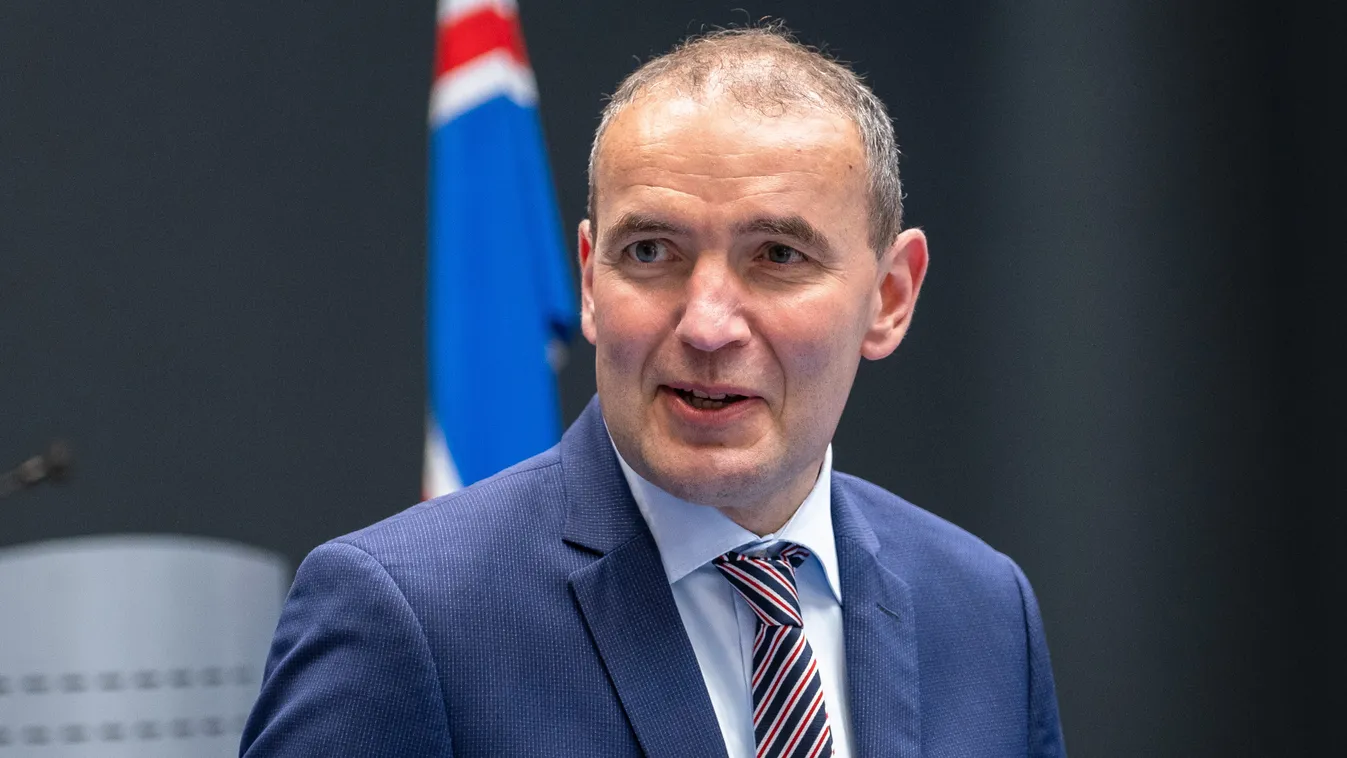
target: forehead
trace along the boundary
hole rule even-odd
[[[825,109],[799,106],[768,114],[738,105],[732,99],[652,95],[634,101],[612,120],[601,141],[595,174],[596,214],[608,222],[627,205],[655,203],[676,210],[718,210],[732,215],[738,212],[793,212],[838,224],[864,221],[866,176],[859,132],[849,119]]]

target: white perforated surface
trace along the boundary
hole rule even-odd
[[[0,758],[27,756],[186,758],[236,755],[243,722],[256,695],[268,647],[291,574],[283,559],[263,551],[222,541],[172,536],[112,536],[53,541],[0,551]]]

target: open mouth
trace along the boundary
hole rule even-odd
[[[746,396],[730,394],[710,394],[694,390],[685,390],[671,387],[670,389],[685,403],[699,410],[717,410],[747,399]]]

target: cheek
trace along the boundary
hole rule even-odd
[[[784,324],[776,338],[772,340],[774,351],[781,362],[788,388],[797,392],[826,380],[829,366],[835,363],[837,346],[828,331],[815,323],[799,323],[798,319],[788,326]]]
[[[594,319],[597,357],[600,363],[600,369],[624,375],[638,373],[659,337],[657,311],[649,299],[640,297],[628,288],[618,286],[596,290],[594,300]]]
[[[831,384],[839,374],[855,370],[851,365],[859,362],[860,345],[865,331],[861,312],[857,305],[859,298],[852,293],[844,297],[836,292],[793,298],[774,309],[762,328],[770,332],[773,349],[782,363],[789,382],[795,384],[797,389],[817,384]]]

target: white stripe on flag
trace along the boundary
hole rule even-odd
[[[460,489],[462,484],[446,443],[442,430],[434,417],[428,414],[426,425],[425,455],[423,473],[423,499],[431,499]]]
[[[532,72],[513,58],[507,51],[498,49],[457,68],[441,77],[434,83],[430,100],[430,125],[435,128],[451,120],[458,115],[499,95],[505,95],[521,106],[531,106],[537,102],[536,83]]]
[[[496,8],[503,15],[514,15],[517,11],[517,0],[439,0],[437,8],[437,18],[440,23],[448,22],[477,11],[488,8]]]

